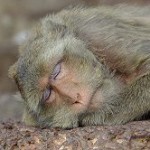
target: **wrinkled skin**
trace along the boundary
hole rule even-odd
[[[122,124],[139,118],[150,110],[150,74],[149,72],[150,66],[150,10],[148,6],[144,8],[120,5],[122,6],[105,7],[103,6],[95,8],[75,8],[71,10],[64,10],[55,15],[51,15],[41,20],[30,32],[29,38],[20,48],[20,56],[17,62],[10,68],[9,73],[11,77],[15,79],[25,104],[25,109],[23,119],[25,123],[29,125],[68,128],[91,125],[116,124]]]

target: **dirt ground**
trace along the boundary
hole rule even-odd
[[[150,122],[137,122],[129,124],[124,126],[114,127],[96,127],[76,129],[68,132],[66,131],[60,131],[58,134],[58,131],[45,129],[42,131],[35,128],[27,128],[19,122],[21,118],[23,107],[23,103],[16,96],[17,89],[14,82],[10,79],[8,77],[7,73],[10,65],[11,65],[17,60],[18,54],[18,47],[23,41],[26,35],[26,31],[40,18],[44,16],[49,13],[53,13],[58,11],[70,5],[81,4],[91,6],[95,6],[104,4],[111,5],[118,3],[132,3],[140,5],[145,5],[150,4],[150,0],[60,0],[20,0],[22,1],[14,0],[0,0],[0,122],[0,149],[29,149],[29,147],[29,146],[33,146],[30,149],[41,149],[51,147],[51,149],[83,149],[87,146],[89,150],[94,147],[94,149],[100,149],[100,143],[106,142],[102,148],[102,150],[106,149],[110,150],[110,146],[113,149],[126,149],[134,149],[135,145],[138,145],[137,149],[141,149],[146,150],[150,149]],[[95,134],[96,139],[91,136]],[[59,140],[64,137],[64,141]],[[74,147],[69,146],[73,144]],[[83,142],[79,141],[83,139]]]

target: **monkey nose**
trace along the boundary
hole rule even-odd
[[[75,97],[73,99],[73,104],[77,104],[81,103],[81,96],[78,92]]]

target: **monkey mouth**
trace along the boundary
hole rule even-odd
[[[73,110],[78,114],[80,114],[86,112],[88,108],[90,100],[91,100],[93,93],[91,90],[89,94],[88,92],[88,95],[85,97],[86,96],[79,93],[78,94],[76,98],[76,99],[73,100],[72,103]]]
[[[72,104],[74,105],[78,104],[76,105],[80,104],[84,104],[82,102],[82,97],[78,92],[77,95],[76,100],[75,98]]]
[[[78,101],[74,101],[73,104],[82,104],[82,103]]]

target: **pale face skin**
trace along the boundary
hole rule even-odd
[[[54,74],[49,77],[49,75],[48,75],[44,77],[39,80],[39,86],[43,88],[44,89],[49,83],[50,87],[44,91],[43,98],[44,103],[50,107],[52,103],[55,103],[55,105],[60,105],[64,102],[68,103],[73,111],[77,112],[77,113],[85,111],[88,107],[90,101],[94,92],[94,89],[89,85],[85,85],[85,83],[81,82],[80,78],[78,78],[76,70],[74,70],[68,67],[63,62],[58,64],[57,64],[54,69],[56,69]],[[63,97],[67,97],[67,100],[61,98]]]

